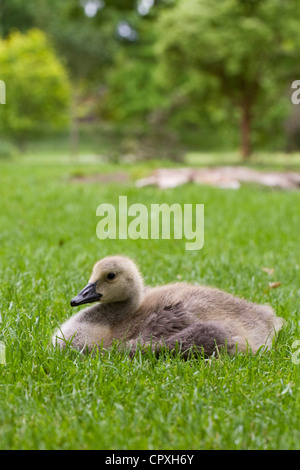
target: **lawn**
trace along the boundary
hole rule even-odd
[[[1,200],[0,223],[0,289],[1,309],[0,340],[5,343],[6,363],[0,366],[0,449],[300,449],[300,365],[292,362],[292,343],[300,337],[299,317],[300,271],[299,215],[300,191],[285,192],[247,185],[236,191],[187,184],[172,190],[162,190],[152,187],[135,189],[132,178],[147,174],[147,165],[131,166],[122,165],[121,170],[129,174],[128,181],[107,183],[74,181],[71,177],[79,174],[108,173],[120,170],[119,166],[92,162],[87,164],[34,159],[0,162],[0,190]],[[72,350],[62,352],[48,345],[54,329],[77,309],[71,309],[69,301],[87,283],[93,263],[104,256],[116,253],[131,256],[138,262],[147,284],[153,285],[180,280],[211,285],[256,302],[270,303],[286,323],[271,351],[254,355],[240,355],[230,358],[224,354],[219,358],[183,360],[177,357],[137,357],[132,360],[116,351],[94,357],[84,356]],[[139,202],[149,207],[153,203],[205,203],[205,242],[201,251],[185,251],[185,240],[99,240],[96,235],[96,207],[105,202],[118,205],[118,195],[128,195],[128,204]],[[280,282],[279,287],[270,289],[269,282]]]

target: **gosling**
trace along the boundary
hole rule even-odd
[[[270,347],[274,336],[282,327],[283,319],[276,316],[270,305],[258,305],[211,287],[190,284],[182,282],[155,287],[145,287],[139,269],[131,259],[119,255],[104,258],[96,263],[88,283],[71,302],[72,307],[99,302],[78,312],[70,318],[57,329],[52,338],[52,343],[63,348],[68,344],[82,352],[90,352],[95,348],[109,348],[116,340],[134,354],[138,345],[148,346],[158,355],[165,347],[171,351],[180,350],[185,357],[193,350],[208,356],[217,351],[225,349],[230,355],[240,351],[245,352],[249,350],[255,353],[261,346]]]

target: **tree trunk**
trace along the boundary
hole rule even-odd
[[[252,151],[251,142],[251,107],[250,103],[246,101],[241,106],[241,153],[243,160],[248,160],[251,155]]]
[[[27,143],[28,143],[24,135],[18,135],[16,138],[17,146],[21,154],[25,154],[26,152],[27,147]]]

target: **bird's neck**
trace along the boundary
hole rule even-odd
[[[141,302],[141,298],[136,299],[127,299],[123,301],[111,303],[106,303],[108,304],[103,303],[98,305],[97,308],[98,313],[100,322],[106,325],[112,326],[130,317],[135,314],[139,307]]]

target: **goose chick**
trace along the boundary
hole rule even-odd
[[[277,316],[269,305],[258,305],[211,287],[193,285],[183,282],[156,287],[144,287],[142,277],[135,263],[125,256],[112,256],[103,259],[95,264],[87,286],[71,301],[71,307],[94,302],[99,302],[91,307],[83,309],[66,321],[53,335],[52,342],[63,348],[67,342],[78,350],[85,351],[101,346],[107,348],[111,346],[114,340],[120,340],[131,348],[132,355],[139,343],[150,345],[157,354],[163,348],[175,349],[178,344],[183,352],[192,347],[209,356],[217,348],[226,348],[229,353],[251,349],[254,353],[263,345],[270,347],[275,333],[280,330],[283,320]]]

